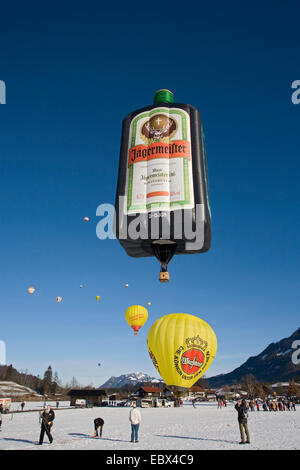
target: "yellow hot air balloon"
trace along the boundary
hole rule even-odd
[[[204,321],[196,316],[180,313],[165,315],[157,320],[151,327],[148,334],[147,341],[148,349],[150,357],[154,365],[165,382],[173,391],[180,392],[192,386],[205,372],[208,369],[215,357],[217,349],[217,339],[215,334],[211,327]]]
[[[100,296],[97,295],[96,298],[97,302],[98,301],[100,300]]]
[[[126,320],[131,327],[134,331],[134,335],[136,336],[139,330],[144,324],[147,320],[148,316],[148,312],[145,307],[138,305],[133,305],[126,310],[125,316]]]

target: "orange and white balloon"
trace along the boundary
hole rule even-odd
[[[29,294],[33,294],[35,292],[35,288],[33,287],[29,287],[27,290]]]

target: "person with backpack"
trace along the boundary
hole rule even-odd
[[[240,444],[250,444],[250,437],[248,429],[247,421],[248,415],[248,408],[245,400],[243,399],[242,401],[238,402],[235,406],[235,408],[238,413],[238,420],[241,438],[241,440]],[[245,438],[244,431],[245,431],[247,439],[245,442]]]

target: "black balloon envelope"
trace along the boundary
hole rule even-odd
[[[123,120],[116,204],[115,234],[128,255],[134,257],[142,257],[155,256],[161,264],[160,282],[169,282],[168,264],[175,254],[194,254],[208,251],[211,244],[211,223],[206,156],[202,123],[199,111],[192,105],[174,102],[174,95],[168,90],[160,90],[154,94],[154,103],[132,112]]]

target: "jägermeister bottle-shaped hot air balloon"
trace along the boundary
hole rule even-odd
[[[174,102],[174,96],[171,91],[164,89],[155,92],[154,103],[132,112],[123,120],[116,204],[116,219],[115,228],[116,236],[128,255],[134,257],[144,257],[155,256],[161,264],[159,280],[163,282],[169,282],[168,264],[174,254],[194,254],[208,251],[211,243],[211,222],[206,158],[203,127],[199,111],[192,105]]]

